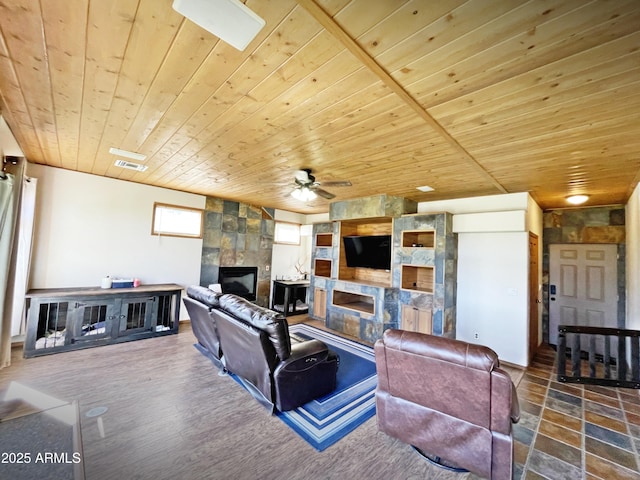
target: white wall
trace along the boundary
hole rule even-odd
[[[502,360],[524,366],[528,366],[529,284],[529,230],[539,236],[539,293],[541,288],[542,262],[542,211],[528,193],[519,193],[419,203],[418,208],[419,213],[440,212],[444,211],[453,213],[453,231],[458,234],[458,256],[456,316],[457,339],[486,345],[495,350]],[[538,315],[539,334],[538,338],[542,338],[541,311]]]
[[[7,124],[4,118],[0,114],[0,156],[13,156],[24,157],[24,154],[19,146]]]
[[[495,212],[517,210],[527,210],[529,202],[530,196],[527,192],[485,196],[426,202],[422,202],[418,204],[418,213],[425,213],[448,212],[453,214],[464,213],[491,212]]]
[[[457,304],[457,338],[464,341],[485,345],[496,351],[502,360],[519,365],[528,365],[528,232],[500,232],[498,233],[459,233],[458,239]]]
[[[639,183],[632,194],[626,207],[626,293],[627,307],[626,314],[627,324],[627,328],[632,329],[640,330],[640,250],[638,247],[640,244],[640,185]]]
[[[28,174],[38,179],[36,211],[36,224],[30,283],[31,288],[48,288],[97,286],[104,275],[141,278],[142,283],[174,283],[185,286],[199,283],[202,245],[202,239],[151,236],[151,225],[154,202],[201,208],[205,206],[205,196],[186,193],[39,165],[29,164]]]
[[[296,265],[302,264],[302,269],[308,273],[310,272],[311,242],[311,236],[307,229],[303,228],[300,245],[292,245],[278,244],[274,243],[273,247],[272,264],[272,270],[271,279],[277,279],[286,278],[298,275]],[[277,221],[293,223],[305,225],[307,220],[305,215],[281,210],[276,210],[273,218]]]

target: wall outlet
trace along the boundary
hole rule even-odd
[[[270,265],[266,265],[265,267],[265,271],[268,272],[270,271]]]
[[[477,333],[478,332],[474,333],[474,338],[477,339],[479,338],[479,334]]]

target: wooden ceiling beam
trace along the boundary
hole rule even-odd
[[[296,0],[298,4],[304,8],[311,15],[351,53],[371,71],[406,104],[413,110],[453,148],[457,151],[468,164],[483,176],[501,193],[508,193],[507,189],[498,182],[487,170],[483,168],[473,156],[436,120],[383,68],[327,13],[313,0]]]

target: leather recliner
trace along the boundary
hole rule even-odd
[[[483,477],[499,480],[512,478],[514,466],[512,424],[519,421],[519,406],[515,387],[508,374],[499,368],[498,354],[487,347],[433,335],[390,329],[374,345],[378,383],[376,401],[378,429],[389,435],[413,446],[420,451]]]
[[[222,355],[217,327],[212,313],[214,308],[219,308],[219,295],[207,288],[199,286],[191,286],[187,288],[187,295],[183,300],[190,318],[192,330],[198,342],[197,348],[215,364],[221,370],[224,368],[221,361]]]
[[[315,339],[291,342],[287,320],[281,313],[256,305],[241,297],[231,294],[217,294],[203,287],[193,286],[186,290],[191,304],[206,301],[208,320],[204,322],[204,317],[196,317],[196,326],[192,323],[192,327],[200,345],[206,345],[206,351],[215,350],[216,345],[213,333],[218,341],[221,362],[225,370],[241,378],[245,386],[259,402],[272,410],[288,411],[335,390],[338,358],[323,342]]]

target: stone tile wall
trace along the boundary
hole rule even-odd
[[[452,231],[452,215],[447,213],[407,215],[394,219],[393,235],[394,249],[394,256],[392,264],[392,284],[388,287],[373,286],[352,281],[338,280],[339,240],[339,222],[316,224],[313,229],[314,241],[317,233],[333,233],[333,244],[332,248],[313,246],[310,297],[310,308],[313,313],[315,287],[327,290],[327,318],[322,318],[328,327],[373,343],[387,328],[400,328],[401,305],[406,305],[432,310],[433,334],[455,338],[456,320],[456,292],[457,238]],[[435,271],[433,294],[401,289],[402,264],[434,266]],[[376,315],[372,315],[332,305],[332,295],[334,289],[370,296],[374,299]],[[403,230],[435,230],[436,236],[434,248],[406,248],[401,246]],[[332,273],[330,278],[316,276],[313,263],[315,259],[326,259],[332,261]],[[358,212],[362,212],[362,203],[357,203]]]
[[[420,265],[433,266],[435,270],[434,284],[434,294],[427,294],[406,290],[399,290],[399,304],[409,305],[419,308],[432,310],[433,334],[455,338],[456,332],[456,281],[457,259],[457,237],[452,231],[452,214],[447,213],[433,214],[406,215],[395,220],[393,238],[395,254],[393,276],[393,287],[401,287],[402,265]],[[433,249],[402,247],[402,231],[435,230],[435,244]]]
[[[270,278],[270,271],[265,267],[271,266],[275,221],[263,218],[262,208],[238,202],[211,197],[207,197],[205,208],[205,220],[201,266],[200,285],[207,286],[212,283],[217,283],[219,266],[258,266],[257,304],[264,306],[269,306]]]
[[[543,335],[544,341],[548,341],[549,315],[549,245],[562,243],[573,244],[589,244],[610,243],[617,244],[618,248],[617,280],[618,286],[618,326],[624,328],[626,323],[625,308],[626,303],[625,284],[626,233],[625,220],[625,210],[623,206],[602,207],[551,210],[543,213],[544,230],[543,235]]]

